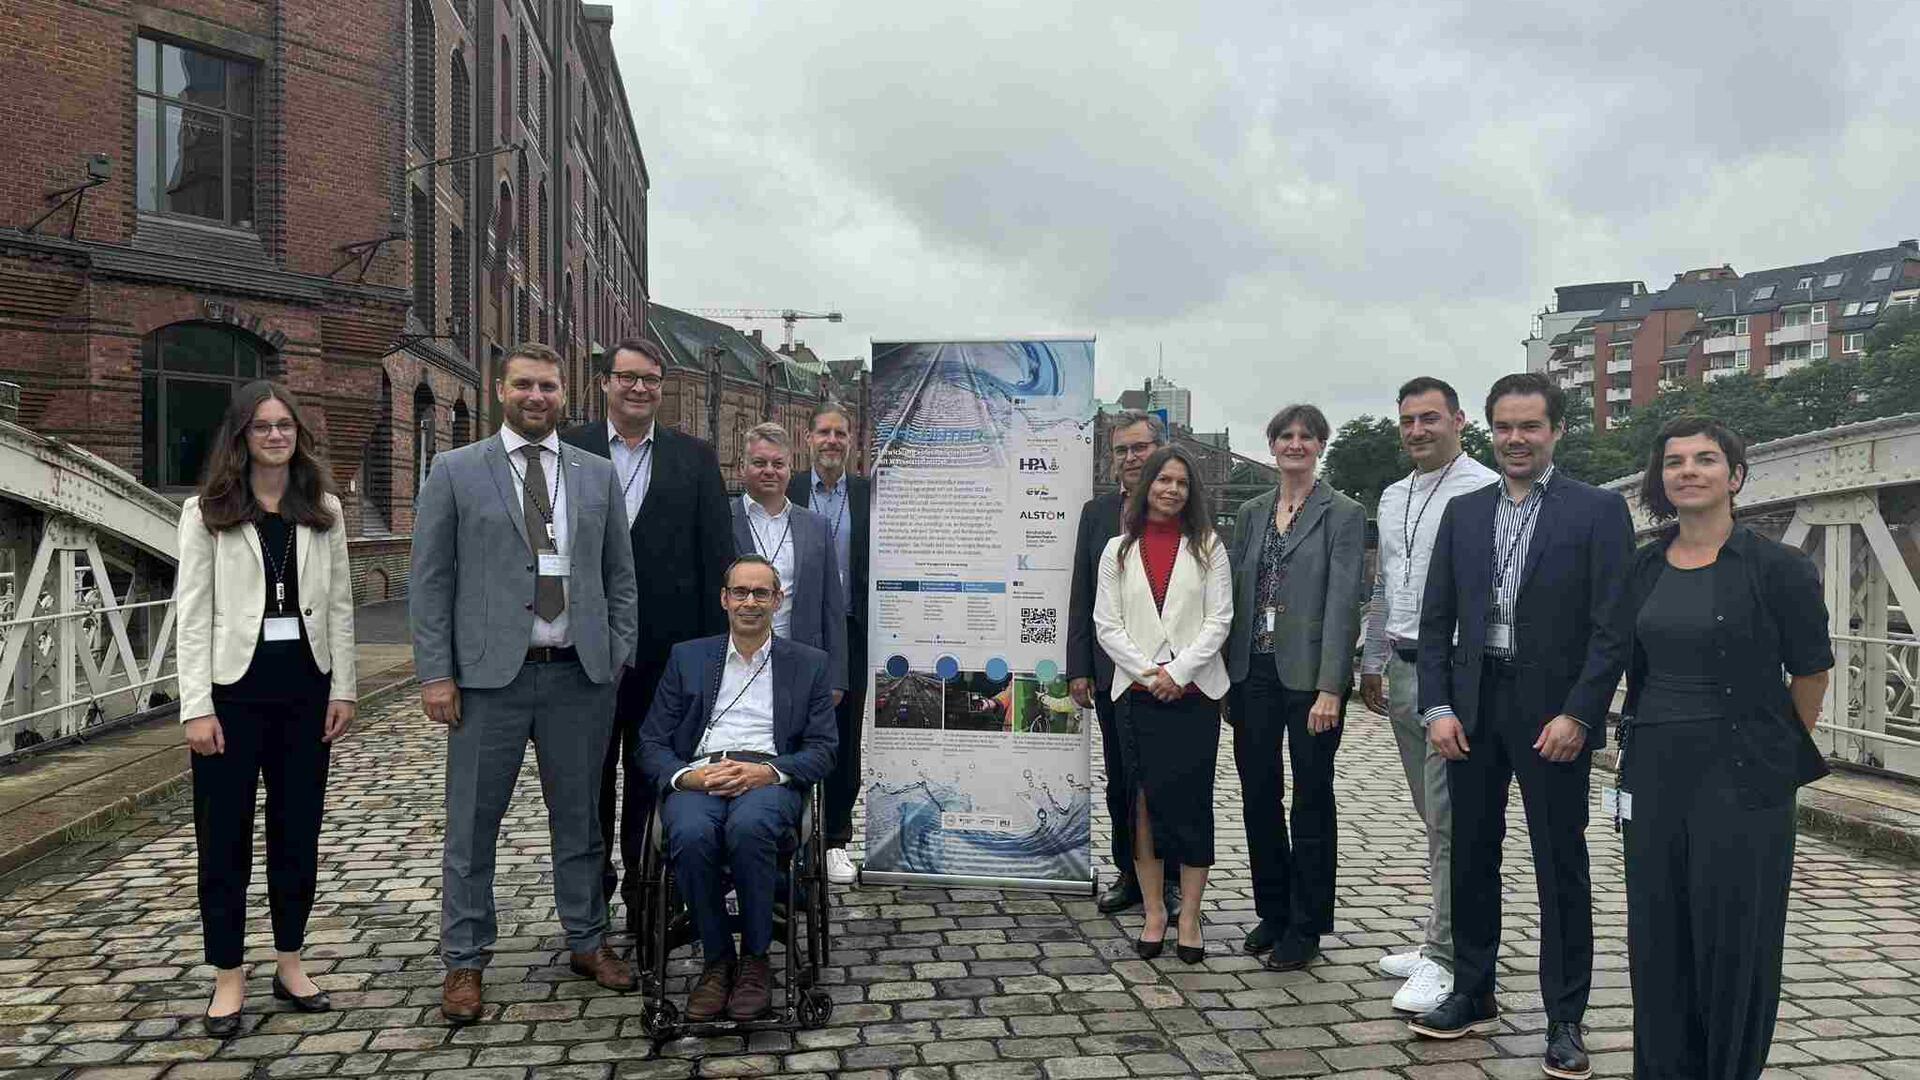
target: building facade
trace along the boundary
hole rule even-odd
[[[596,349],[641,331],[647,298],[646,170],[609,40],[612,8],[566,0],[338,0],[328,5],[172,0],[129,6],[25,1],[0,7],[0,42],[16,92],[0,105],[0,380],[21,385],[19,423],[95,450],[157,490],[182,497],[192,489],[231,390],[254,377],[278,378],[298,393],[323,437],[344,507],[362,599],[402,593],[414,496],[436,452],[491,432],[498,417],[490,386],[503,352],[522,339],[550,342],[566,356],[574,420],[598,414],[598,395],[588,375]]]
[[[1904,240],[1893,247],[1833,256],[1820,261],[1741,274],[1729,266],[1687,270],[1658,292],[1620,296],[1553,338],[1546,368],[1569,391],[1577,408],[1590,409],[1596,429],[1616,428],[1662,391],[1690,382],[1747,374],[1777,380],[1819,359],[1845,360],[1863,353],[1868,333],[1882,320],[1911,310],[1920,300],[1920,241]]]
[[[1594,283],[1556,287],[1555,301],[1535,315],[1530,335],[1521,342],[1526,352],[1526,371],[1545,372],[1553,351],[1553,342],[1561,335],[1571,330],[1587,317],[1602,312],[1609,304],[1617,304],[1619,297],[1634,297],[1646,294],[1644,283],[1636,281]]]

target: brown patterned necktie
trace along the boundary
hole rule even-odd
[[[535,554],[557,552],[551,523],[554,515],[544,470],[540,445],[529,444],[521,449],[526,462],[523,489],[523,516],[529,541]],[[536,577],[535,612],[541,620],[551,622],[558,618],[565,608],[564,584],[560,577],[541,575]]]

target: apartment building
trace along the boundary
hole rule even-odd
[[[1590,409],[1596,429],[1616,428],[1663,391],[1693,381],[1714,380],[1744,373],[1777,380],[1819,359],[1845,359],[1863,353],[1867,335],[1882,320],[1910,310],[1920,299],[1920,241],[1904,240],[1892,247],[1838,255],[1816,262],[1740,274],[1728,265],[1684,271],[1661,291],[1619,296],[1551,339],[1544,370],[1555,376],[1579,409]]]

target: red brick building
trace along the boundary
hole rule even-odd
[[[261,375],[286,381],[312,409],[344,501],[364,598],[400,593],[414,491],[436,451],[492,431],[491,372],[512,341],[546,340],[567,355],[576,420],[596,412],[587,370],[595,348],[640,331],[646,304],[646,171],[608,39],[612,8],[569,0],[338,0],[325,4],[168,0],[142,4],[16,0],[0,7],[0,51],[11,89],[0,101],[0,380],[21,384],[20,423],[94,449],[161,491],[183,494],[195,483],[209,436],[234,386]]]
[[[1665,389],[1690,381],[1711,380],[1744,373],[1776,380],[1816,360],[1844,360],[1861,354],[1868,333],[1883,319],[1912,309],[1920,300],[1920,241],[1906,240],[1890,248],[1836,255],[1818,262],[1740,274],[1728,265],[1678,273],[1662,291],[1628,290],[1551,340],[1546,368],[1573,397],[1576,407],[1591,409],[1596,428],[1616,427]]]

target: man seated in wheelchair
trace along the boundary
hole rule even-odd
[[[728,569],[720,600],[728,615],[730,633],[675,645],[640,733],[639,748],[646,774],[664,795],[660,810],[668,857],[699,934],[706,966],[688,1000],[688,1021],[753,1020],[770,1010],[774,903],[780,883],[778,845],[799,827],[807,788],[830,773],[838,745],[828,654],[818,649],[773,635],[773,616],[783,597],[778,572],[765,558],[746,554]],[[742,923],[740,947],[736,955],[722,884],[722,869],[730,870]]]

